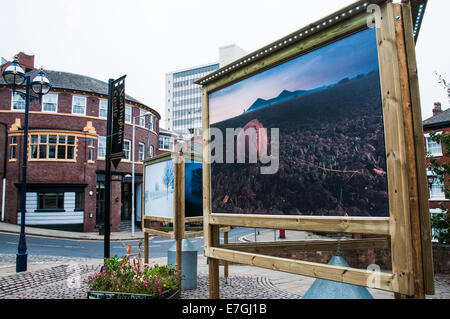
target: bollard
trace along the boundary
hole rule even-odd
[[[182,239],[182,268],[182,291],[186,290],[193,289],[197,288],[197,262],[198,252],[189,240],[190,239]],[[168,264],[175,266],[176,264],[176,242],[168,249]]]

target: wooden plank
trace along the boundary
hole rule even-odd
[[[175,236],[173,232],[166,232],[160,231],[150,228],[144,228],[144,233],[152,234],[158,236],[168,238],[175,239]]]
[[[395,28],[397,43],[400,82],[401,88],[402,102],[403,120],[405,131],[406,150],[408,175],[411,233],[412,240],[414,288],[414,294],[413,298],[418,299],[425,299],[423,278],[421,237],[420,230],[419,205],[418,197],[417,174],[415,146],[412,114],[409,81],[404,34],[402,8],[400,4],[394,4]]]
[[[189,238],[202,237],[204,232],[202,231],[186,231],[184,234],[184,238]]]
[[[170,217],[166,217],[152,216],[145,216],[144,218],[145,220],[154,221],[162,221],[167,222],[174,223],[174,218]]]
[[[337,251],[338,240],[312,240],[310,241],[268,242],[254,243],[240,243],[224,244],[220,246],[220,248],[254,253],[266,255],[269,255],[277,253],[287,253],[305,251]],[[390,240],[387,238],[373,238],[371,239],[344,240],[340,241],[340,250],[356,250],[379,249],[390,249]]]
[[[229,214],[210,214],[209,223],[219,225],[223,225],[259,228],[295,230],[325,232],[378,234],[381,235],[390,235],[390,218],[356,217],[336,217],[314,216],[285,216],[263,215]]]
[[[260,267],[273,270],[280,271],[317,278],[361,286],[370,286],[373,288],[389,291],[397,291],[395,278],[394,274],[379,272],[375,277],[373,271],[356,269],[352,268],[334,266],[330,265],[289,259],[229,250],[215,247],[211,247],[206,250],[206,256],[213,258],[217,258],[228,261],[243,264]]]
[[[200,217],[186,217],[184,218],[185,222],[186,223],[203,222],[203,216],[198,216]]]
[[[416,156],[417,178],[419,207],[419,211],[422,252],[422,259],[424,278],[424,285],[425,293],[431,295],[435,294],[434,277],[434,271],[430,217],[429,206],[429,193],[426,172],[426,155],[423,128],[417,65],[416,61],[415,44],[413,33],[413,25],[411,7],[409,2],[402,7],[405,44],[409,81],[413,122],[414,140]]]
[[[385,3],[381,8],[381,26],[377,26],[377,34],[379,58],[381,85],[385,128],[388,180],[390,219],[391,250],[393,271],[396,280],[397,292],[409,295],[413,295],[414,289],[412,257],[412,249],[409,200],[407,157],[405,146],[405,130],[403,122],[401,87],[400,87],[397,45],[394,22],[395,20],[392,3]]]

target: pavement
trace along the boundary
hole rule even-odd
[[[46,256],[28,256],[28,271],[20,273],[15,273],[15,255],[5,255],[0,255],[0,299],[84,299],[88,290],[87,281],[88,276],[99,270],[103,261],[99,259]],[[314,278],[291,274],[252,266],[232,264],[229,268],[229,277],[225,278],[223,274],[223,266],[220,267],[220,299],[300,299],[314,282]],[[243,236],[239,240],[245,242],[257,241],[264,242],[288,240],[322,239],[324,238],[307,232],[286,231],[286,239],[278,239],[278,233],[271,230],[257,230],[253,233]],[[198,267],[197,288],[185,291],[181,295],[181,299],[207,299],[209,295],[209,287],[207,258],[200,254],[197,263]],[[56,238],[84,240],[103,240],[103,236],[93,233],[76,233],[27,227],[27,235],[42,236]],[[432,296],[425,296],[429,299],[450,299],[450,274],[439,274],[435,276],[436,294]],[[111,233],[111,240],[130,240],[143,238],[143,233],[136,231],[135,237],[131,237],[131,233]],[[393,293],[374,289],[368,289],[375,299],[394,299]],[[0,223],[0,232],[20,233],[20,226]],[[167,264],[167,257],[150,259],[150,263],[159,264]]]

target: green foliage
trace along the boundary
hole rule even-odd
[[[114,292],[151,295],[157,298],[163,298],[166,293],[178,289],[179,285],[179,277],[175,268],[170,265],[154,265],[150,266],[143,263],[141,256],[141,242],[139,245],[139,253],[136,255],[131,255],[131,245],[128,246],[128,254],[120,259],[116,256],[105,260],[105,263],[100,272],[89,277],[88,282],[91,291],[110,292]],[[133,258],[129,257],[137,256]]]
[[[448,212],[448,211],[444,214],[437,214],[432,216],[431,219],[431,223],[433,230],[434,228],[433,238],[437,240],[439,244],[446,244],[450,243],[449,225],[450,219]]]
[[[440,206],[444,213],[431,216],[431,225],[433,232],[433,239],[437,240],[441,244],[446,244],[450,243],[449,232],[449,211],[445,206],[441,204]],[[450,198],[450,189],[448,181],[448,177],[450,173],[450,162],[441,162],[436,158],[430,157],[430,163],[433,171],[436,175],[438,179],[444,186],[444,191],[446,198]],[[445,151],[444,156],[449,157],[450,155],[450,134],[436,134],[435,132],[430,133],[431,140],[444,146]]]

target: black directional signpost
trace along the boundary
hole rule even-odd
[[[116,169],[121,159],[124,155],[123,148],[124,122],[125,118],[125,79],[126,75],[125,75],[116,80],[109,79],[108,100],[107,131],[106,148],[105,186],[105,206],[104,241],[104,257],[105,259],[110,257],[110,244],[111,222],[111,161]]]

